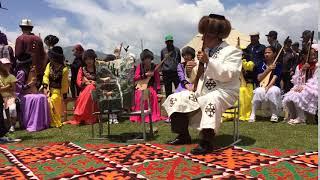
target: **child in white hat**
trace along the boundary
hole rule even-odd
[[[0,59],[1,64],[0,67],[0,92],[4,100],[4,118],[9,120],[10,124],[11,122],[10,132],[14,132],[16,123],[17,115],[15,99],[16,99],[15,90],[15,84],[17,80],[15,76],[11,74],[10,75],[11,64],[10,60],[6,58],[1,58],[3,59]]]

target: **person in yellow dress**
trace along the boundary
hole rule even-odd
[[[240,82],[241,82],[240,86],[239,99],[240,103],[239,108],[239,119],[243,121],[247,121],[249,120],[252,108],[253,88],[254,88],[252,75],[254,68],[255,65],[253,61],[248,61],[245,59],[246,55],[246,52],[243,52],[242,69],[242,71],[240,77]],[[232,114],[233,110],[228,110],[228,112],[223,114],[224,120],[234,119],[234,115]],[[244,50],[246,48],[240,47],[240,49]]]
[[[61,117],[63,114],[63,99],[66,99],[69,86],[68,77],[68,68],[64,64],[65,56],[64,58],[63,50],[60,46],[56,46],[49,50],[48,55],[50,62],[47,64],[44,75],[43,80],[44,94],[48,95],[48,99],[50,107],[51,120],[50,127],[62,127]]]

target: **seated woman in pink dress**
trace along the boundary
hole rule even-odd
[[[140,58],[142,63],[141,64],[137,66],[135,73],[134,81],[137,81],[151,77],[150,81],[148,83],[148,88],[150,92],[150,102],[152,114],[151,118],[153,122],[165,119],[161,117],[160,108],[158,103],[158,99],[157,92],[160,93],[160,76],[158,70],[154,71],[156,65],[151,61],[155,58],[153,54],[150,50],[146,49],[140,54]],[[140,111],[140,105],[141,91],[136,89],[135,94],[135,104],[132,108],[132,111]],[[129,121],[137,122],[141,122],[141,117],[139,116],[131,116]],[[151,121],[148,115],[145,120],[146,122],[150,122]],[[147,101],[145,101],[145,109],[149,108],[148,107]]]
[[[90,49],[84,52],[83,57],[83,62],[85,62],[85,66],[80,68],[77,77],[77,85],[81,88],[81,92],[76,102],[74,114],[74,118],[66,123],[77,125],[82,124],[92,124],[96,122],[97,120],[96,116],[92,114],[97,110],[97,106],[93,101],[91,97],[91,92],[96,89],[96,79],[95,60],[97,56],[94,50]]]

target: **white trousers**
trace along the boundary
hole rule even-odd
[[[252,103],[253,105],[252,110],[252,114],[254,115],[256,114],[256,110],[260,108],[261,109],[267,111],[265,110],[270,110],[272,114],[279,115],[281,108],[281,92],[280,88],[276,86],[273,86],[266,92],[265,88],[261,87],[256,88],[254,91],[254,93]]]
[[[216,90],[199,97],[195,97],[194,93],[189,91],[184,91],[170,95],[163,104],[163,106],[166,110],[169,116],[175,112],[188,113],[189,121],[189,126],[196,128],[199,130],[210,128],[210,129],[214,129],[217,134],[220,127],[222,118],[222,114],[237,101],[237,97],[231,95],[222,91]],[[196,111],[200,109],[202,111]]]

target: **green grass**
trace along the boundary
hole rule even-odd
[[[317,125],[300,125],[292,126],[282,122],[278,123],[272,123],[268,121],[258,121],[254,123],[241,122],[239,127],[240,133],[240,138],[243,140],[237,145],[244,147],[257,147],[269,149],[275,148],[280,149],[294,149],[306,151],[316,151],[318,146],[317,143],[318,138]],[[39,144],[39,143],[45,145],[49,142],[62,142],[69,141],[83,143],[119,143],[119,141],[101,140],[90,140],[91,136],[91,126],[80,126],[66,125],[61,128],[52,128],[39,132],[32,133],[25,131],[15,131],[15,137],[23,139],[22,143],[26,145]],[[127,120],[116,125],[111,125],[111,133],[114,135],[124,136],[126,133],[141,132],[142,126],[136,123],[132,123]],[[169,124],[162,122],[160,122],[153,125],[158,128],[159,132],[155,138],[150,140],[151,143],[163,143],[175,137],[175,134],[171,133]],[[233,122],[228,121],[222,124],[219,134],[216,138],[215,141],[218,146],[232,142]],[[191,134],[196,144],[198,136],[198,132],[195,130],[191,130]],[[97,124],[95,129],[97,133]]]

